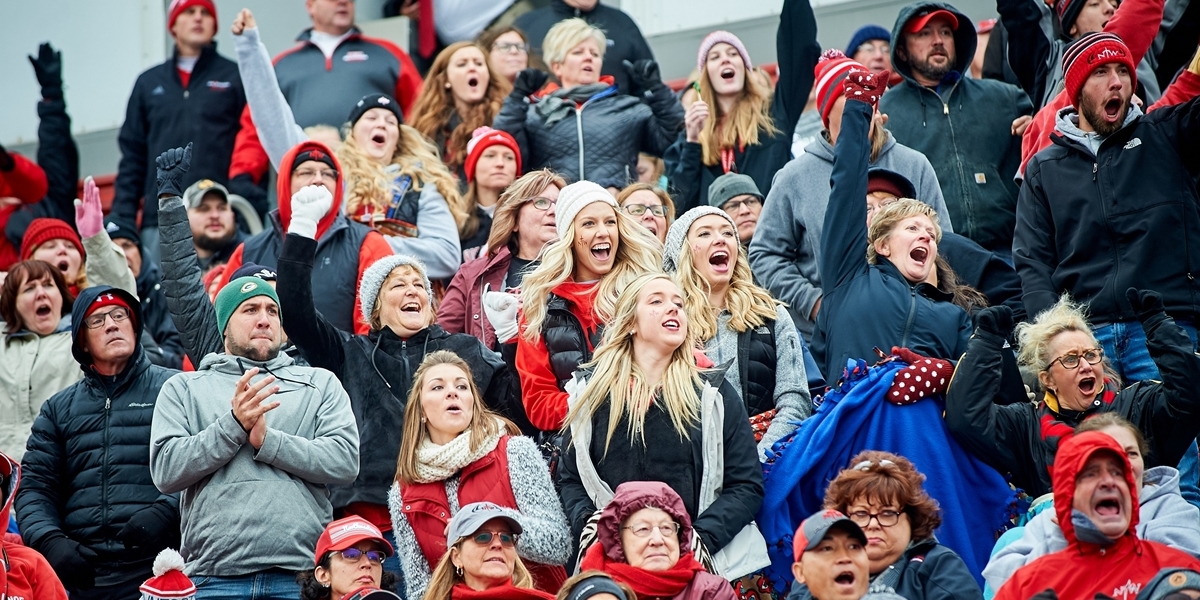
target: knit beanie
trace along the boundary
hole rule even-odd
[[[215,23],[217,16],[216,6],[212,0],[173,0],[169,6],[168,13],[167,27],[170,32],[178,16],[192,6],[203,6],[213,17]]]
[[[816,91],[815,96],[816,104],[821,116],[822,123],[827,130],[829,123],[829,115],[837,99],[844,96],[843,82],[853,68],[868,70],[862,65],[854,61],[841,52],[835,49],[830,49],[823,52],[814,70]]]
[[[266,296],[274,300],[277,306],[279,305],[279,298],[274,288],[265,281],[254,277],[242,277],[233,280],[226,284],[218,293],[214,302],[214,307],[217,315],[219,331],[224,334],[229,320],[238,307],[245,301],[257,296]]]
[[[588,205],[595,202],[603,202],[612,206],[614,210],[619,212],[620,208],[616,200],[608,190],[593,182],[584,180],[566,186],[560,190],[555,210],[555,224],[559,238],[565,237],[567,227],[572,223],[579,212]]]
[[[703,73],[707,60],[707,56],[713,46],[719,43],[727,43],[734,47],[738,52],[743,60],[745,69],[748,71],[752,68],[752,64],[748,52],[740,39],[732,33],[723,30],[719,30],[711,33],[704,38],[699,48],[697,60],[697,67]]]
[[[748,175],[731,172],[717,177],[709,187],[708,196],[709,206],[720,208],[727,202],[733,198],[742,195],[752,195],[762,200],[763,196],[753,179]]]
[[[476,164],[486,149],[492,146],[501,145],[509,148],[514,153],[516,161],[516,174],[520,176],[522,168],[520,149],[515,139],[507,132],[484,126],[476,129],[471,140],[466,144],[467,156],[464,166],[465,173],[468,183],[473,182]]]
[[[1064,38],[1069,37],[1068,33],[1082,11],[1088,0],[1058,0],[1054,5],[1054,10],[1058,18],[1060,31]]]
[[[669,229],[664,243],[663,260],[663,270],[670,274],[675,273],[679,269],[678,261],[690,228],[695,221],[707,215],[719,215],[726,219],[736,232],[736,224],[733,220],[724,210],[710,206],[700,206],[689,210],[675,220]]]
[[[845,56],[853,56],[856,52],[859,46],[869,41],[881,40],[891,44],[891,35],[888,30],[878,25],[873,24],[869,24],[861,27],[855,32],[845,50]]]
[[[139,587],[141,600],[164,600],[191,599],[196,597],[196,588],[187,576],[183,572],[185,562],[181,555],[174,549],[166,548],[159,553],[155,559],[152,567],[153,577],[147,580]]]
[[[1073,106],[1077,105],[1081,88],[1090,74],[1100,66],[1111,63],[1119,63],[1125,65],[1129,72],[1133,89],[1137,88],[1136,66],[1132,60],[1129,49],[1116,34],[1104,32],[1086,34],[1068,46],[1063,56],[1062,63],[1067,97]]]
[[[251,262],[245,262],[233,272],[229,278],[230,280],[237,279],[244,277],[253,277],[267,281],[277,281],[277,272],[273,269]]]
[[[395,254],[378,259],[363,272],[360,282],[359,295],[361,302],[360,310],[363,322],[369,322],[372,311],[379,293],[389,274],[396,268],[400,266],[408,266],[413,268],[421,275],[428,298],[431,303],[434,297],[425,265],[417,258],[408,254]]]
[[[395,115],[399,123],[403,123],[403,117],[400,111],[400,107],[394,98],[386,94],[371,94],[361,98],[353,107],[347,119],[351,127],[369,110],[375,108],[382,108],[390,111]],[[298,160],[293,164],[299,164]]]
[[[114,240],[121,239],[128,239],[140,248],[142,247],[140,235],[135,223],[123,217],[113,214],[111,214],[104,219],[105,223],[105,230],[109,235],[110,239]]]
[[[68,223],[60,219],[48,218],[38,218],[31,221],[22,239],[21,250],[21,261],[30,259],[39,246],[54,239],[64,239],[73,244],[82,256],[87,256],[79,235]]]

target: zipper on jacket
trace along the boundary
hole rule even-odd
[[[947,117],[947,121],[950,131],[950,138],[955,154],[955,162],[960,178],[960,188],[965,213],[968,217],[966,227],[968,232],[975,233],[975,214],[973,208],[973,198],[966,186],[967,178],[963,166],[960,152],[957,145],[957,138],[949,110],[949,102],[943,98],[936,90],[928,90],[939,99],[943,106],[943,114]],[[947,93],[947,99],[951,97],[962,79],[958,79]]]
[[[1093,167],[1093,179],[1094,183],[1097,180],[1098,164],[1099,163],[1094,162]]]
[[[575,114],[577,125],[577,135],[579,162],[579,180],[586,180],[585,174],[584,143],[582,128],[582,119],[581,112],[586,103],[583,105],[576,107]]]
[[[111,396],[106,394],[105,408],[104,429],[104,440],[101,471],[102,477],[102,526],[108,526],[110,507],[107,496],[108,490],[109,460],[109,451],[110,445],[109,432],[111,400]]]

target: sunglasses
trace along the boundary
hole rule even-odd
[[[475,543],[482,546],[486,545],[490,545],[498,535],[500,542],[503,547],[513,547],[519,538],[519,534],[506,532],[490,531],[481,531],[470,537]]]

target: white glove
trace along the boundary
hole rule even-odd
[[[498,342],[506,343],[517,335],[518,331],[517,317],[518,313],[519,301],[516,295],[504,292],[485,291],[482,298],[485,315],[494,328]]]
[[[329,211],[332,206],[333,196],[325,187],[318,185],[310,185],[303,188],[291,196],[291,218],[288,228],[288,233],[294,233],[315,240],[318,223]]]

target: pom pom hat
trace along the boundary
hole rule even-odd
[[[185,562],[182,556],[174,549],[166,548],[159,553],[155,559],[152,569],[154,576],[143,583],[139,588],[141,600],[152,600],[185,599],[196,598],[196,588],[187,576],[183,572]]]
[[[485,126],[476,129],[473,133],[473,137],[467,144],[467,157],[463,167],[468,182],[473,181],[476,167],[478,161],[486,149],[492,146],[500,145],[508,148],[515,154],[516,174],[520,176],[522,169],[520,149],[516,141],[509,133]]]
[[[21,250],[21,260],[29,260],[40,245],[55,239],[64,239],[76,247],[81,256],[87,256],[79,234],[68,223],[62,220],[51,218],[38,218],[31,221],[22,239]]]
[[[863,65],[848,58],[841,52],[834,48],[823,53],[814,69],[816,91],[815,96],[817,107],[820,112],[822,123],[826,129],[829,125],[829,115],[837,99],[844,96],[843,82],[852,69],[868,70]]]

